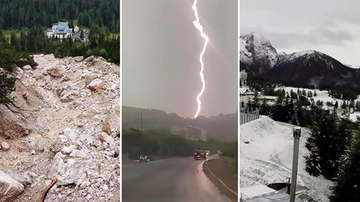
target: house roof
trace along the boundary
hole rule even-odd
[[[69,28],[68,26],[68,22],[59,22],[57,25],[57,27],[54,32],[54,34],[63,34],[72,33],[72,28]]]

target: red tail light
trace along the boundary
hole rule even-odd
[[[195,155],[198,153],[194,152],[194,156]]]
[[[201,154],[202,155],[204,155],[203,151]]]

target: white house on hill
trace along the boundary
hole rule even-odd
[[[68,22],[60,22],[60,21],[57,23],[53,23],[52,28],[49,28],[47,31],[47,37],[51,38],[52,37],[56,37],[61,39],[63,38],[72,37],[73,29],[71,28],[69,28]]]

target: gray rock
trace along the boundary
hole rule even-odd
[[[2,171],[0,171],[0,202],[7,202],[12,201],[18,197],[16,196],[18,196],[23,193],[24,189],[24,187],[21,183],[17,181],[9,175]]]

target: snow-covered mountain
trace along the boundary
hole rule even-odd
[[[251,33],[251,34],[243,36],[240,37],[240,60],[246,64],[250,66],[258,66],[260,67],[259,72],[260,74],[274,67],[277,62],[278,58],[278,55],[276,49],[271,45],[270,41],[267,40],[260,35],[256,33]]]
[[[336,85],[343,85],[351,84],[351,86],[358,86],[360,83],[359,70],[350,67],[325,54],[318,51],[312,50],[297,52],[291,54],[281,53],[277,53],[277,51],[271,44],[269,40],[256,33],[252,33],[240,37],[240,71],[243,70],[247,72],[250,76],[261,77],[278,81],[284,81],[298,84],[311,85],[327,84]]]

